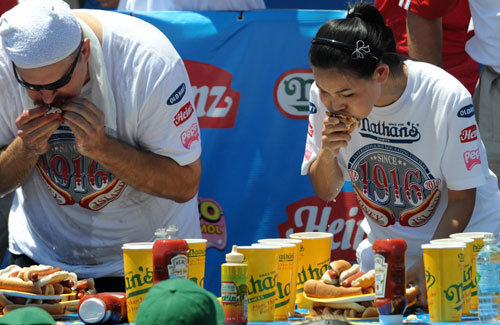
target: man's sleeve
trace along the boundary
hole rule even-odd
[[[458,4],[459,0],[399,0],[399,6],[422,17],[429,19],[434,19],[442,17],[454,9]]]
[[[165,70],[154,85],[154,89],[144,104],[139,114],[138,135],[141,147],[157,154],[170,157],[182,166],[193,162],[201,155],[201,145],[200,132],[190,81],[181,59]]]

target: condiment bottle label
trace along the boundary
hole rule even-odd
[[[188,279],[188,257],[185,255],[179,254],[181,255],[177,255],[171,259],[171,263],[168,266],[168,271],[169,279],[175,279],[177,278]]]
[[[379,254],[375,254],[374,260],[375,262],[375,296],[379,298],[384,298],[385,296],[386,281],[387,277],[388,268],[388,264],[387,264],[384,256]]]
[[[234,282],[221,282],[221,295],[222,303],[225,304],[234,304],[238,303],[238,293],[236,285]]]

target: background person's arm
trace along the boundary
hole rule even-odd
[[[410,11],[407,12],[407,33],[408,53],[410,57],[420,61],[427,62],[442,67],[443,63],[442,52],[442,19],[440,18],[428,19]]]

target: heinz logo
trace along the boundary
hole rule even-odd
[[[293,69],[287,71],[280,76],[276,82],[274,88],[274,98],[275,104],[281,113],[285,116],[292,119],[307,119],[310,110],[315,114],[316,108],[314,105],[310,106],[309,99],[309,91],[311,86],[314,81],[312,70],[308,69]]]
[[[167,100],[167,105],[173,105],[179,102],[184,96],[186,92],[186,87],[185,83],[182,83],[172,94]]]
[[[470,104],[468,105],[463,107],[458,111],[457,116],[461,118],[466,118],[474,116],[474,109],[472,104]]]
[[[361,241],[367,236],[360,225],[365,216],[360,208],[355,192],[342,191],[338,195],[335,201],[326,202],[316,196],[308,197],[301,199],[286,206],[287,219],[288,220],[278,225],[279,237],[288,238],[291,233],[304,232],[328,232],[333,234],[331,245],[331,259],[344,259],[348,261],[356,260],[356,249]],[[305,274],[299,270],[299,277],[301,282],[311,278],[319,279],[325,270],[320,270],[320,263],[313,267],[309,266],[305,271],[310,275]],[[323,264],[328,265],[328,260]]]
[[[200,128],[233,128],[235,124],[241,94],[231,88],[233,76],[232,74],[216,66],[200,62],[186,60],[184,61],[190,80],[194,96],[194,104],[198,117]]]
[[[193,123],[189,129],[181,133],[181,141],[183,145],[186,149],[190,149],[190,146],[194,141],[199,140],[199,129],[197,124]]]
[[[474,124],[462,130],[460,134],[460,141],[461,143],[470,142],[476,140],[477,140],[477,126]]]
[[[465,151],[463,157],[464,155],[464,160],[466,168],[470,171],[475,165],[480,165],[481,163],[479,151],[479,149],[474,150],[466,151]]]
[[[190,101],[183,106],[175,116],[174,119],[174,124],[176,127],[180,125],[190,118],[189,117],[193,114],[194,109],[191,104]]]

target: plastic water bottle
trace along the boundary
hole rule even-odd
[[[479,318],[482,323],[500,323],[500,247],[497,246],[495,238],[493,234],[486,234],[484,238],[484,245],[478,254],[476,261],[477,261],[477,278],[478,288],[479,310]]]

